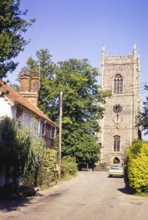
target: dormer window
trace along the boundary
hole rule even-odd
[[[116,74],[114,80],[114,94],[123,94],[123,78],[120,74]]]

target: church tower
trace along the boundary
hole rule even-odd
[[[99,137],[99,141],[101,144],[101,163],[106,163],[106,165],[110,165],[114,163],[123,163],[128,148],[134,140],[138,139],[138,129],[136,126],[136,122],[138,114],[140,111],[140,93],[139,89],[140,85],[140,60],[137,56],[136,50],[136,46],[134,46],[132,54],[125,56],[122,55],[118,57],[114,56],[109,56],[105,53],[105,49],[103,47],[102,54],[102,61],[101,68],[102,66],[101,75],[102,87],[103,91],[110,90],[112,94],[111,97],[106,99],[106,103],[104,105],[105,110],[103,118],[100,123],[101,127],[101,132]]]

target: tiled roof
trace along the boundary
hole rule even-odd
[[[0,92],[2,93],[4,92],[6,97],[13,103],[21,106],[30,111],[36,115],[47,121],[47,123],[48,123],[56,127],[58,127],[58,125],[51,120],[37,107],[33,105],[26,99],[21,95],[18,93],[11,87],[5,83],[0,80]]]

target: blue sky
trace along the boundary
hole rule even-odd
[[[10,80],[14,81],[18,73],[26,63],[27,60],[31,55],[34,59],[36,51],[42,48],[48,48],[51,54],[54,62],[71,58],[88,58],[90,64],[100,69],[101,61],[101,51],[103,46],[105,45],[106,53],[112,55],[127,55],[131,53],[135,43],[137,47],[137,53],[140,54],[141,66],[141,84],[148,81],[147,71],[148,55],[148,0],[41,0],[22,0],[21,7],[23,9],[28,9],[28,13],[26,17],[26,21],[30,18],[36,18],[36,22],[27,31],[24,36],[26,40],[30,39],[31,41],[19,55],[17,59],[20,63],[17,69],[14,73],[9,75]]]
[[[31,41],[26,47],[24,51],[20,53],[17,59],[20,63],[17,69],[13,74],[9,75],[10,79],[15,80],[17,74],[26,63],[27,59],[31,56],[35,58],[36,51],[42,48],[48,48],[51,54],[53,61],[58,62],[56,61],[65,60],[71,58],[88,58],[88,59],[92,65],[100,69],[101,61],[101,51],[103,46],[105,46],[106,52],[111,55],[127,55],[131,53],[134,45],[136,43],[138,55],[140,53],[141,65],[141,84],[148,81],[147,73],[148,51],[148,0],[41,0],[22,0],[21,7],[23,9],[28,9],[28,13],[26,17],[26,21],[30,18],[36,18],[36,22],[27,31],[24,36],[26,40],[30,39]]]
[[[26,63],[27,60],[31,55],[34,59],[36,51],[42,48],[47,48],[50,52],[52,56],[52,60],[55,62],[72,58],[79,58],[77,59],[87,58],[93,66],[98,68],[100,71],[101,61],[101,51],[103,46],[105,46],[106,53],[112,55],[127,55],[132,53],[134,43],[137,47],[137,52],[140,56],[141,64],[141,94],[143,101],[147,95],[144,89],[144,83],[148,82],[148,0],[22,0],[21,5],[22,10],[28,9],[28,13],[25,19],[36,18],[36,22],[27,31],[24,36],[26,40],[31,40],[31,42],[26,46],[24,51],[20,53],[17,59],[19,61],[19,65],[15,72],[9,75],[10,82],[15,82],[17,75],[21,69]]]

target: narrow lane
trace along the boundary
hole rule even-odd
[[[0,210],[0,219],[5,220],[52,220],[99,220],[97,219],[104,220],[141,220],[139,219],[148,220],[148,214],[147,210],[148,204],[148,198],[142,198],[130,195],[128,190],[125,186],[124,178],[108,178],[107,172],[80,172],[78,176],[70,181],[62,182],[56,186],[46,191],[45,196],[33,199],[30,203],[22,206],[15,207],[16,210],[12,210],[4,209]]]

